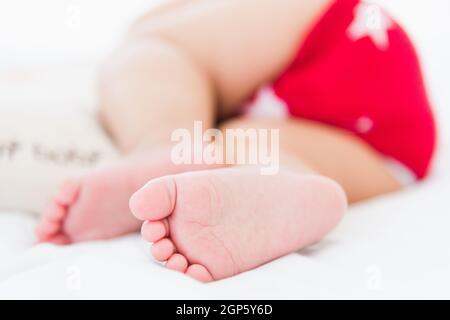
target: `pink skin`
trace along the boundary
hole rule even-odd
[[[194,170],[205,169],[207,166],[174,166],[167,155],[171,154],[164,149],[160,152],[155,152],[150,156],[144,155],[123,161],[120,165],[92,173],[77,180],[71,180],[63,184],[46,211],[36,229],[36,233],[39,242],[48,242],[60,245],[93,240],[108,239],[127,234],[139,230],[141,222],[132,215],[129,209],[129,199],[134,192],[140,188],[149,180],[165,174],[172,174],[182,172],[186,170]]]
[[[338,223],[346,210],[347,204],[345,195],[341,188],[331,180],[315,175],[306,175],[284,170],[274,176],[262,176],[253,168],[239,167],[188,173],[165,177],[153,180],[133,195],[130,201],[131,212],[140,220],[145,221],[142,226],[142,237],[153,244],[151,252],[155,259],[166,263],[167,268],[184,273],[202,282],[222,279],[257,267],[272,260],[295,251],[318,241]]]

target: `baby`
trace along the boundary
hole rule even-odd
[[[37,228],[40,241],[62,244],[117,237],[141,229],[143,238],[152,244],[152,256],[170,268],[205,282],[230,277],[317,242],[336,226],[345,213],[348,204],[402,189],[405,183],[398,170],[417,181],[427,177],[435,145],[435,125],[414,48],[401,27],[379,7],[356,0],[175,0],[145,15],[133,25],[126,39],[104,65],[99,76],[100,114],[103,124],[125,157],[118,165],[64,183]],[[263,175],[258,167],[237,163],[174,163],[172,134],[178,129],[192,130],[194,122],[200,122],[204,129],[216,128],[224,132],[231,129],[279,130],[279,171],[275,174]],[[250,102],[262,87],[278,103],[275,117],[255,117],[257,107]],[[210,142],[225,153],[231,144],[225,139],[224,143]]]

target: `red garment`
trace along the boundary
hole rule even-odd
[[[355,0],[336,0],[307,37],[291,65],[273,84],[273,89],[276,95],[287,104],[291,116],[318,121],[351,131],[357,135],[385,156],[395,159],[410,169],[418,179],[422,179],[427,175],[436,143],[435,124],[426,91],[418,59],[414,47],[406,34],[398,24],[376,5],[371,5]]]

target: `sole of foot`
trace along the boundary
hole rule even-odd
[[[342,188],[333,181],[320,176],[284,170],[273,176],[263,176],[254,168],[239,167],[182,174],[155,179],[134,194],[130,200],[130,208],[137,219],[144,221],[142,228],[142,237],[152,244],[151,253],[156,260],[166,263],[167,268],[184,273],[200,281],[205,282],[223,279],[247,271],[312,244],[318,241],[338,224],[347,209],[347,200]]]

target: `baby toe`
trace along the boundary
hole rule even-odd
[[[142,225],[141,233],[144,239],[149,242],[154,242],[158,241],[162,239],[168,235],[168,225],[167,220],[160,220],[162,221],[157,221],[153,222],[147,221]]]
[[[210,282],[214,280],[213,278],[209,272],[204,266],[197,264],[193,264],[187,269],[186,274],[187,275],[201,282],[205,283]]]
[[[166,264],[167,268],[172,270],[184,273],[187,270],[188,266],[188,262],[187,260],[183,255],[179,254],[173,254],[169,259]]]
[[[171,240],[167,238],[166,238],[157,242],[152,246],[151,251],[152,254],[155,259],[159,261],[166,261],[172,256],[175,251],[175,246]]]

